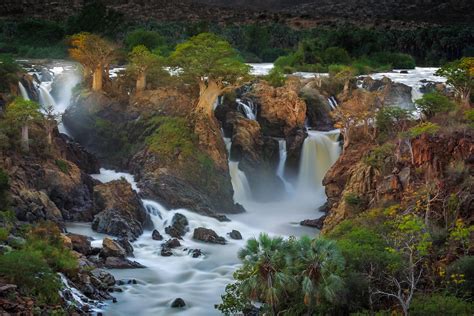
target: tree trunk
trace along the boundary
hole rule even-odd
[[[146,72],[140,72],[137,79],[136,84],[136,91],[139,92],[144,91],[146,88],[146,83],[147,85],[146,78]]]
[[[200,82],[200,94],[198,103],[195,111],[206,113],[210,118],[213,114],[213,106],[216,101],[218,97],[222,92],[222,88],[214,81],[209,81],[206,86],[205,82]]]
[[[28,125],[24,124],[26,125],[23,125],[21,130],[22,132],[22,136],[21,141],[22,149],[26,152],[30,151],[29,150],[29,134]]]
[[[93,76],[93,80],[92,87],[93,91],[100,91],[102,90],[103,80],[103,71],[102,66],[98,66],[94,71]]]

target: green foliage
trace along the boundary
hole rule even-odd
[[[142,73],[146,73],[154,69],[161,72],[168,73],[161,69],[164,61],[162,57],[157,55],[153,53],[144,45],[140,45],[134,47],[132,51],[129,55],[129,59],[130,63],[128,67],[129,71],[136,75]]]
[[[439,293],[435,293],[428,296],[418,296],[414,298],[410,308],[410,315],[417,316],[433,315],[434,316],[445,316],[450,315],[454,316],[461,315],[472,315],[474,312],[474,303],[463,300],[452,295]]]
[[[52,21],[42,20],[26,20],[18,23],[17,28],[17,39],[22,43],[28,43],[28,45],[35,47],[44,47],[50,45],[54,45],[60,42],[64,39],[65,33],[64,29],[61,25],[57,23]]]
[[[41,118],[40,108],[39,104],[33,101],[27,100],[20,98],[16,98],[13,102],[8,105],[6,110],[5,117],[6,121],[10,123],[14,127],[18,127],[22,126],[26,124],[30,121]]]
[[[334,242],[321,238],[311,240],[305,236],[298,240],[292,238],[285,240],[280,237],[272,238],[262,233],[258,239],[249,239],[245,247],[238,252],[243,264],[234,274],[234,278],[238,281],[226,289],[222,304],[215,307],[228,315],[240,311],[252,301],[263,302],[262,311],[274,314],[281,312],[295,314],[311,313],[316,310],[325,310],[336,302],[343,287],[343,283],[340,276],[344,269],[344,260]]]
[[[152,124],[157,126],[156,131],[150,136],[146,138],[146,142],[149,146],[151,150],[159,154],[164,158],[168,160],[173,160],[176,156],[181,155],[186,159],[192,156],[195,151],[192,135],[192,132],[188,126],[185,118],[159,116],[152,119]]]
[[[165,46],[165,40],[158,32],[145,30],[146,29],[137,29],[133,31],[126,34],[124,42],[130,52],[134,47],[142,45],[146,47],[148,50],[152,51],[161,47]]]
[[[345,201],[347,205],[349,205],[354,212],[358,213],[364,210],[366,203],[365,199],[353,193],[346,193],[344,197],[344,201]]]
[[[18,64],[8,55],[0,54],[0,78],[3,78],[0,81],[0,92],[9,92],[11,84],[16,86],[19,80],[17,73],[21,70]]]
[[[416,109],[422,113],[428,119],[432,117],[438,113],[442,113],[449,112],[455,109],[456,105],[447,97],[437,92],[428,93],[424,94],[422,98],[415,101],[415,105]]]
[[[391,171],[394,161],[394,154],[395,146],[390,143],[386,143],[382,145],[375,148],[368,153],[364,157],[364,163],[382,172],[383,174],[388,171]]]
[[[461,291],[458,295],[467,297],[472,300],[474,297],[474,256],[463,256],[451,264],[447,269],[447,277],[451,280],[454,278],[451,276],[459,276],[459,281],[451,286]]]
[[[78,14],[70,17],[67,21],[66,26],[66,34],[73,34],[83,32],[96,33],[114,38],[123,28],[125,26],[123,14],[109,8],[100,0],[93,0],[86,2]]]
[[[474,232],[474,225],[466,225],[462,219],[458,219],[455,223],[455,225],[450,231],[449,235],[449,239],[453,241],[458,244],[459,244],[460,248],[467,254],[469,251],[469,249],[471,241],[471,236]]]
[[[0,227],[0,242],[5,242],[8,238],[10,232],[9,229],[8,229],[4,227]]]
[[[268,83],[274,87],[280,87],[284,85],[286,81],[286,78],[283,71],[278,67],[274,67],[265,78],[268,82]]]
[[[250,70],[250,66],[243,63],[237,51],[226,41],[214,34],[208,33],[202,33],[177,46],[175,51],[171,55],[171,59],[176,68],[179,69],[180,76],[193,80],[201,80],[201,78],[208,78],[208,80],[223,82],[234,84],[239,78],[246,77]]]
[[[324,64],[328,65],[335,64],[340,64],[347,65],[351,63],[351,58],[348,53],[344,48],[338,47],[330,47],[326,49],[325,49],[323,53],[322,54],[322,59],[324,63]]]
[[[465,111],[464,116],[465,119],[468,123],[470,127],[474,128],[474,109],[470,109],[470,110]]]
[[[55,162],[56,165],[63,173],[68,174],[69,174],[70,167],[68,163],[65,161],[60,159],[56,159]]]
[[[393,222],[388,223],[389,225],[393,225],[394,229],[391,235],[392,251],[397,251],[401,254],[410,255],[406,252],[413,252],[413,256],[420,258],[425,256],[428,254],[428,250],[431,245],[431,238],[423,221],[417,216],[413,214],[401,215]]]
[[[439,131],[440,127],[440,126],[434,123],[430,122],[425,122],[417,125],[411,128],[405,133],[402,135],[411,138],[415,138],[424,134],[430,135],[434,135],[435,134]]]
[[[414,69],[416,65],[415,59],[411,56],[407,54],[400,53],[382,52],[371,54],[370,58],[376,63],[383,65],[391,65],[391,68],[402,69]]]
[[[399,107],[384,107],[378,111],[376,117],[376,126],[378,133],[379,138],[386,138],[395,136],[397,133],[402,132],[406,127],[408,122],[411,118],[410,111]]]
[[[442,76],[447,78],[447,83],[453,86],[461,97],[467,99],[464,101],[469,101],[469,97],[471,92],[474,88],[474,57],[467,57],[448,63],[442,66],[436,73],[437,75]]]
[[[1,167],[0,170],[0,211],[1,211],[5,210],[8,205],[8,192],[10,188],[8,175]]]
[[[24,250],[14,250],[5,254],[0,257],[0,275],[7,279],[8,281],[18,285],[20,290],[27,295],[33,295],[42,302],[52,304],[56,304],[60,302],[59,291],[60,287],[60,283],[57,276],[48,265],[42,253],[37,250],[26,249]]]

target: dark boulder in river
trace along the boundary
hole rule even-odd
[[[94,195],[96,211],[98,213],[95,217],[92,224],[92,228],[98,232],[120,237],[125,237],[134,240],[143,233],[143,229],[151,226],[151,221],[140,200],[137,193],[133,191],[131,186],[127,181],[122,179],[103,184],[98,185],[94,187]]]
[[[200,227],[195,229],[193,234],[193,238],[197,240],[209,243],[220,244],[224,245],[225,243],[226,245],[226,241],[224,237],[218,236],[216,232],[210,229],[207,229],[203,227]]]

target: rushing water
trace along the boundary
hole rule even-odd
[[[245,115],[247,119],[254,120],[256,120],[257,114],[257,110],[255,104],[250,100],[246,100],[236,99],[236,102],[238,106],[238,109]]]
[[[30,100],[28,93],[26,89],[22,83],[20,82],[18,82],[20,91],[22,98],[26,100]]]

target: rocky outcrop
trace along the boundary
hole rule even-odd
[[[189,224],[187,218],[183,215],[179,213],[176,213],[173,217],[171,223],[171,225],[165,228],[165,232],[169,235],[174,238],[182,239],[182,238],[186,233],[189,229],[188,226]]]
[[[199,227],[195,229],[194,230],[193,235],[193,239],[201,241],[208,243],[221,244],[223,245],[227,243],[224,237],[218,236],[216,232],[210,229],[208,229],[203,227]]]
[[[314,129],[324,131],[329,131],[334,129],[334,122],[330,115],[331,109],[328,103],[327,98],[320,94],[320,90],[318,86],[316,81],[310,81],[301,89],[300,94],[301,98],[306,102],[307,108],[307,121],[308,125]]]
[[[151,228],[152,226],[148,213],[145,210],[136,192],[132,190],[131,186],[125,179],[114,181],[105,184],[101,184],[94,187],[95,210],[97,214],[94,218],[92,225],[93,229],[99,232],[121,237],[126,237],[133,240],[142,234],[144,228]]]
[[[375,80],[370,77],[367,77],[363,79],[362,87],[370,92],[378,92],[379,96],[382,101],[383,105],[388,106],[393,106],[400,107],[406,109],[414,109],[414,105],[412,99],[412,88],[404,84],[394,82],[386,77],[379,80]]]
[[[299,96],[299,85],[300,83],[298,79],[291,79],[286,82],[285,86],[276,88],[273,87],[264,82],[260,82],[255,85],[251,93],[258,105],[259,111],[258,120],[265,135],[276,137],[288,137],[292,131],[298,128],[303,128],[306,117],[306,104]]]

